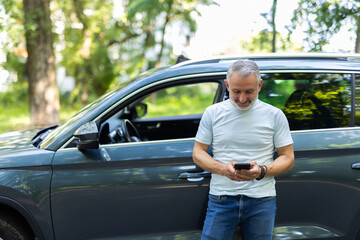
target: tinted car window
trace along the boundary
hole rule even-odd
[[[355,74],[355,88],[356,93],[355,104],[356,108],[355,119],[355,124],[356,126],[360,126],[360,74]]]
[[[291,130],[302,130],[328,128],[345,127],[350,127],[351,99],[351,74],[336,74],[314,73],[301,73],[287,74],[283,74],[263,74],[262,78],[264,81],[259,97],[263,101],[273,105],[283,110],[288,119]]]

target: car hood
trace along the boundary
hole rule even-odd
[[[39,129],[33,129],[31,130],[27,130],[2,134],[0,134],[0,169],[31,167],[50,165],[55,152],[50,151],[37,148],[32,145],[31,141]]]
[[[31,140],[39,130],[40,129],[33,129],[29,130],[25,130],[21,131],[0,134],[0,154],[3,154],[8,152],[24,150],[25,149],[34,148],[34,147],[31,142]]]

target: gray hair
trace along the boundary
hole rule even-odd
[[[239,74],[241,76],[246,77],[253,74],[256,76],[257,80],[257,81],[259,84],[261,79],[258,65],[253,61],[249,60],[238,60],[232,64],[228,69],[227,76],[226,76],[228,83],[230,80],[231,75],[235,72]]]

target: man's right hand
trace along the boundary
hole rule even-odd
[[[200,143],[195,141],[193,153],[193,159],[195,164],[206,171],[224,176],[234,181],[247,181],[252,180],[242,174],[237,173],[237,171],[251,171],[249,170],[235,170],[235,161],[228,163],[222,163],[213,159],[208,153],[208,151],[209,145]],[[257,173],[256,178],[258,175]]]
[[[245,169],[239,170],[235,170],[235,163],[237,162],[232,162],[225,164],[223,164],[223,166],[220,172],[221,175],[225,176],[234,181],[250,181],[256,179],[259,175],[261,170],[260,169],[256,162],[250,162],[251,164],[251,169],[249,170]]]
[[[225,164],[224,163],[220,173],[221,175],[225,176],[230,179],[234,181],[243,181],[237,173],[236,175],[235,164],[236,162],[235,161]]]

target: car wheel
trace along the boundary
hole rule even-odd
[[[29,230],[28,226],[27,226],[21,221],[17,221],[16,219],[9,217],[4,216],[0,216],[0,240],[34,240],[34,236],[33,235]]]

